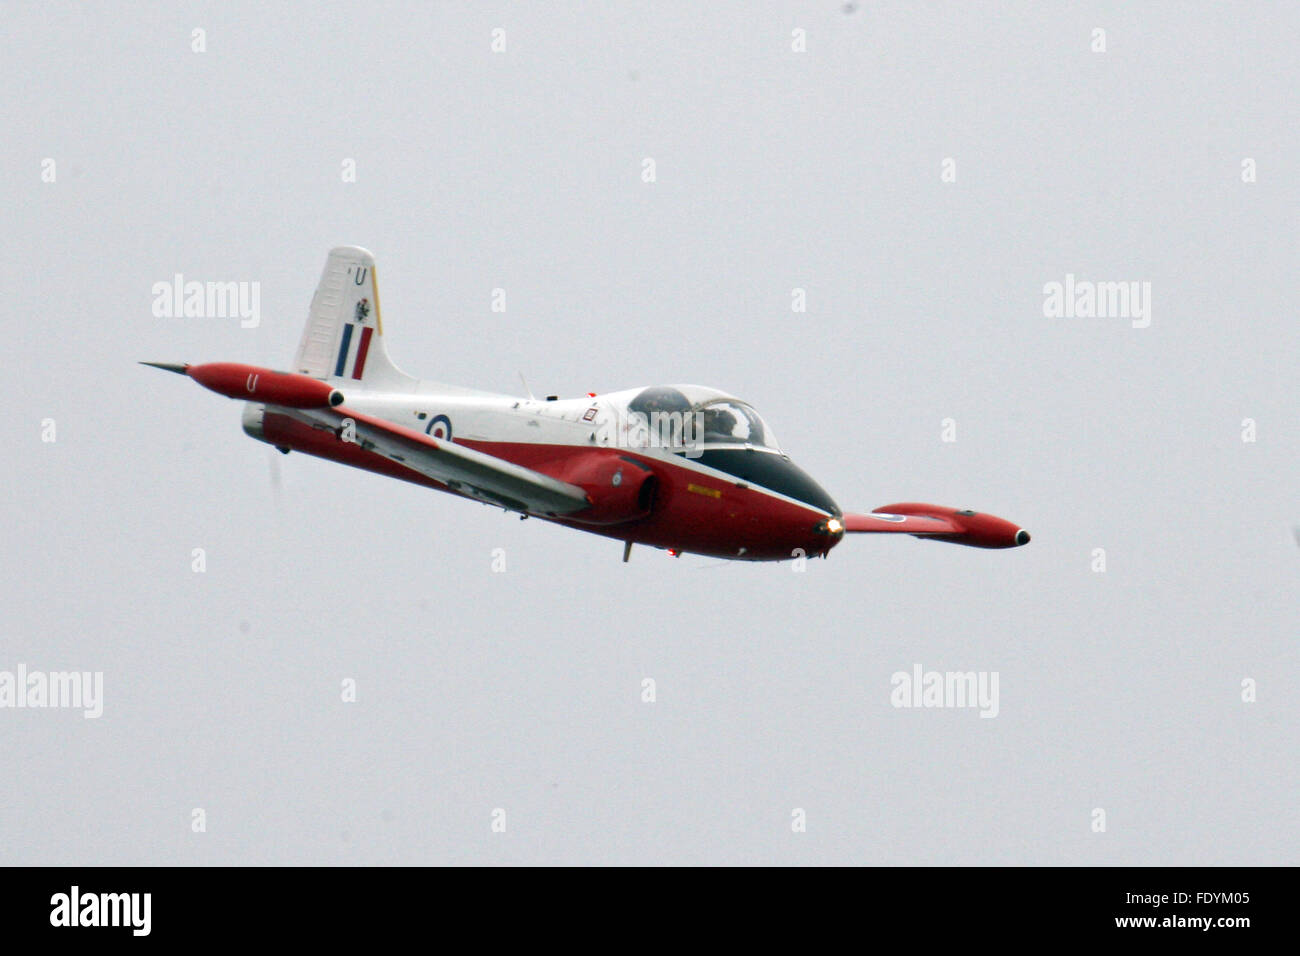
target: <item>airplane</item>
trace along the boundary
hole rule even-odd
[[[634,544],[731,560],[776,561],[826,555],[849,533],[893,533],[987,549],[1013,548],[1029,543],[1029,533],[1008,520],[970,510],[910,502],[888,505],[866,513],[846,512],[780,448],[769,426],[747,402],[715,389],[690,385],[656,386],[571,398],[522,398],[419,380],[393,365],[385,343],[374,256],[362,247],[344,246],[330,250],[290,372],[226,362],[200,364],[140,363],[185,375],[214,392],[243,402],[243,431],[286,454],[295,451],[447,492],[514,512],[621,541],[625,563]]]

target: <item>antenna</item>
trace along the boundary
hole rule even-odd
[[[521,370],[518,374],[525,390],[531,400],[536,401],[535,397],[528,386]]]

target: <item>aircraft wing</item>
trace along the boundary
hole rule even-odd
[[[842,517],[845,533],[902,533],[916,535],[929,535],[960,534],[964,530],[951,521],[936,515],[906,515],[878,512],[873,512],[868,514],[846,513]]]
[[[901,503],[882,507],[866,514],[846,513],[839,520],[845,533],[900,533],[975,547],[1002,549],[1022,546],[1030,541],[1030,534],[1016,524],[989,514],[924,503]]]
[[[465,446],[430,437],[418,431],[339,405],[308,409],[271,406],[274,411],[340,434],[350,420],[357,445],[364,450],[381,455],[459,492],[511,510],[546,515],[562,515],[580,511],[590,506],[586,493],[577,486]]]

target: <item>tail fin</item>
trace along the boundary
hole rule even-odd
[[[376,388],[395,388],[412,384],[415,380],[395,367],[389,357],[384,341],[374,257],[369,251],[359,247],[344,246],[332,249],[312,300],[308,319],[293,365],[293,371],[319,378],[335,378]]]

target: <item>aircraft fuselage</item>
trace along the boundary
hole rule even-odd
[[[827,554],[843,536],[826,530],[826,522],[840,513],[833,500],[787,456],[770,448],[696,440],[673,431],[677,421],[667,421],[666,436],[650,421],[650,435],[629,435],[629,405],[643,390],[550,401],[463,390],[415,390],[402,394],[349,391],[342,381],[347,407],[587,488],[597,497],[639,480],[641,500],[629,499],[629,508],[603,513],[597,508],[567,516],[513,510],[606,537],[674,551],[745,560],[783,560]],[[339,434],[250,402],[245,411],[245,430],[273,445],[468,497],[476,498],[366,449],[363,443],[340,441]]]

